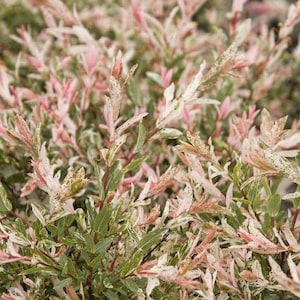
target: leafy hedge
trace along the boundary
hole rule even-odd
[[[89,1],[33,0],[27,1],[7,0],[0,4],[0,222],[0,294],[3,299],[219,299],[295,299],[300,297],[300,246],[299,242],[300,182],[299,151],[300,146],[299,91],[300,48],[298,41],[300,14],[300,2],[292,4],[287,1],[221,1],[215,0]]]

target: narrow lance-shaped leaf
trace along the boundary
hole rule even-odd
[[[86,185],[87,181],[84,177],[85,175],[84,169],[82,168],[76,171],[73,168],[69,168],[67,176],[64,179],[63,183],[61,187],[60,196],[60,202],[63,202],[69,199],[74,196]]]
[[[269,202],[267,206],[267,212],[271,215],[269,216],[275,217],[279,213],[281,205],[281,196],[279,194],[276,194],[272,195]]]
[[[96,161],[93,165],[95,174],[96,176],[98,191],[100,199],[104,199],[105,195],[103,183],[103,175],[101,173],[100,168],[97,164]]]
[[[105,190],[106,192],[115,190],[123,176],[123,172],[120,170],[119,166],[120,164],[118,160],[115,160],[110,168]]]
[[[141,149],[144,143],[146,136],[147,133],[142,121],[140,121],[139,126],[138,136],[136,144],[135,144],[133,152],[136,153],[138,153]]]
[[[137,249],[137,251],[126,261],[121,270],[121,277],[124,277],[134,271],[137,266],[141,263],[144,255],[144,251],[141,249]]]
[[[68,285],[72,283],[72,279],[71,278],[68,278],[61,280],[59,283],[54,286],[54,289],[58,291],[60,291]]]
[[[158,242],[162,239],[162,233],[167,230],[163,229],[156,229],[144,236],[137,244],[136,249],[137,249],[134,253],[129,259],[123,266],[121,272],[121,276],[125,276],[134,271],[137,266],[141,263],[144,257],[148,254],[150,250],[156,246]]]
[[[94,222],[93,226],[94,230],[98,232],[101,236],[105,236],[107,233],[109,228],[108,227],[109,222],[110,224],[112,212],[113,209],[112,204],[106,204],[96,216]]]
[[[124,143],[126,142],[127,136],[128,135],[124,134],[118,138],[111,146],[108,151],[106,158],[105,156],[104,158],[108,166],[110,166],[112,165],[116,155],[119,150]]]
[[[141,157],[137,159],[130,162],[127,166],[122,169],[123,174],[124,174],[131,171],[137,170],[140,166],[143,161],[146,160],[147,157]]]
[[[9,212],[12,208],[12,205],[9,199],[8,198],[7,193],[2,183],[0,181],[0,212],[3,213]]]
[[[141,113],[141,114],[134,116],[128,120],[118,128],[116,132],[117,134],[117,136],[121,136],[121,134],[133,125],[133,124],[138,122],[143,118],[149,114],[147,113]]]

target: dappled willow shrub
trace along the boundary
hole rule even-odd
[[[296,26],[300,19],[300,3],[290,4],[286,1],[224,1],[175,0],[129,1],[69,1],[51,0],[11,1],[7,0],[0,4],[0,166],[0,292],[2,299],[282,299],[300,297],[299,241],[300,177],[299,156],[300,136],[298,79],[300,55]]]

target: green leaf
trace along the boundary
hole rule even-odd
[[[62,218],[58,221],[58,228],[63,228],[63,230],[66,228],[70,227],[70,225],[74,222],[75,218],[73,215],[68,215]]]
[[[114,280],[113,277],[109,276],[105,276],[107,277],[103,277],[102,283],[104,287],[108,289],[112,289],[114,287],[112,283],[112,280]]]
[[[130,162],[127,166],[122,169],[123,174],[124,174],[130,171],[134,171],[138,169],[143,161],[146,160],[146,157],[141,157],[137,159]]]
[[[115,160],[112,165],[111,165],[109,170],[110,174],[109,175],[114,173],[116,170],[119,170],[120,161],[119,160]]]
[[[84,260],[84,262],[88,265],[90,265],[91,257],[89,256],[91,256],[89,252],[85,249],[87,248],[82,248],[80,252],[80,258]]]
[[[119,223],[123,221],[124,219],[123,211],[124,203],[123,199],[120,199],[118,204],[114,207],[112,215],[111,222],[115,223]],[[122,232],[122,229],[120,228],[124,227],[124,223],[118,228],[119,232]]]
[[[39,248],[48,249],[50,249],[54,247],[59,247],[63,245],[60,243],[58,243],[51,239],[45,238],[47,239],[41,239],[38,244]]]
[[[259,182],[260,181],[254,181],[247,189],[247,195],[248,199],[252,202],[256,200],[257,196],[258,193],[261,188],[261,186]]]
[[[300,197],[296,197],[298,198],[294,198],[293,201],[292,199],[294,207],[295,209],[299,209],[300,207]],[[295,193],[298,195],[298,193],[300,190],[300,184],[299,186],[298,184],[297,189]]]
[[[244,222],[245,218],[242,213],[240,208],[238,204],[233,201],[231,203],[232,214],[230,215],[228,215],[227,220],[228,224],[234,228],[234,229],[238,229],[241,225]]]
[[[7,196],[7,193],[1,182],[0,183],[0,213],[5,213],[10,211],[11,209],[12,211],[12,205],[10,201]]]
[[[232,93],[234,86],[234,84],[230,77],[225,77],[224,82],[223,80],[223,85],[219,91],[216,98],[220,100],[226,99],[225,98],[226,96],[230,96]]]
[[[152,246],[156,246],[156,245],[161,239],[163,235],[162,233],[166,232],[166,229],[158,228],[160,229],[156,229],[149,233],[148,233],[138,242],[137,247],[137,248],[141,249],[145,252],[149,251],[152,247]]]
[[[41,211],[37,206],[32,203],[31,202],[32,211],[33,213],[43,226],[46,226],[46,221]]]
[[[129,222],[127,222],[125,227],[126,231],[129,235],[131,240],[133,240],[137,242],[139,241],[139,237],[134,228],[132,224],[129,224]]]
[[[277,177],[279,178],[275,178],[273,179],[272,177],[272,184],[271,189],[273,195],[274,192],[275,194],[279,186],[282,181],[283,178],[281,177]]]
[[[78,278],[78,276],[77,271],[73,262],[71,259],[71,258],[65,256],[60,263],[62,267],[62,274],[68,276],[70,276]]]
[[[142,121],[140,121],[139,126],[138,136],[136,144],[133,151],[135,153],[141,152],[140,151],[142,148],[144,144],[146,136],[147,133]]]
[[[86,250],[91,253],[95,253],[96,249],[93,237],[89,234],[86,234],[85,237]]]
[[[161,128],[155,135],[151,137],[151,140],[160,139],[176,139],[183,135],[183,133],[179,130],[175,128]]]
[[[162,234],[167,231],[164,229],[156,229],[151,232],[146,234],[137,244],[136,251],[124,264],[121,270],[121,276],[123,277],[129,274],[134,271],[137,266],[142,262],[143,258],[149,251],[152,247],[155,247],[162,237]]]
[[[265,202],[263,198],[261,198],[259,193],[258,193],[256,198],[253,200],[252,205],[254,210],[256,211],[260,209],[262,207],[263,207]]]
[[[88,199],[86,199],[85,204],[86,204],[88,220],[91,225],[93,226],[95,218],[97,213],[95,208],[94,205],[94,201],[90,198]]]
[[[114,240],[116,238],[112,237],[109,237],[102,240],[96,244],[94,254],[97,255],[89,264],[90,265],[94,268],[97,268],[103,259],[107,259],[108,258],[107,251]]]
[[[56,261],[52,258],[50,254],[45,251],[43,251],[37,248],[35,248],[34,251],[34,256],[38,258],[37,259],[42,261],[48,265],[51,266],[51,265],[55,265],[56,263]]]
[[[8,185],[11,185],[17,183],[25,183],[24,177],[24,173],[22,172],[17,172],[11,175],[12,176],[7,176],[6,180],[5,180]]]
[[[262,225],[263,233],[267,235],[272,231],[272,226],[273,228],[272,224],[271,217],[269,213],[266,213],[264,217],[263,223]]]
[[[19,233],[20,233],[25,237],[27,236],[26,229],[22,221],[20,220],[22,219],[17,218],[15,221],[16,228]]]
[[[106,252],[110,246],[114,239],[113,237],[109,237],[107,238],[106,238],[100,241],[96,244],[95,250],[95,254],[97,254],[101,256],[106,254]]]
[[[105,198],[105,194],[104,189],[102,177],[103,176],[100,172],[100,169],[98,165],[96,164],[98,163],[94,163],[93,165],[97,182],[97,185],[100,199],[104,199]]]
[[[95,270],[102,266],[103,268],[103,261],[102,263],[103,257],[101,256],[96,256],[95,258],[91,260],[88,264],[94,269],[92,270]]]
[[[39,153],[41,146],[41,137],[40,139],[41,133],[41,129],[40,124],[36,129],[33,136],[33,144],[32,151],[34,159],[38,159],[39,155]]]
[[[54,287],[55,290],[58,291],[62,290],[64,288],[68,285],[72,283],[72,279],[70,278],[65,278],[67,279],[62,280],[56,285]]]
[[[59,202],[64,202],[73,197],[86,185],[87,181],[85,178],[85,172],[83,167],[78,170],[73,169],[73,167],[69,167],[68,172],[63,181],[62,186],[62,192],[60,194]]]
[[[100,236],[104,236],[107,234],[108,230],[108,225],[111,219],[113,207],[112,204],[106,204],[101,210],[95,218],[94,227],[93,225],[94,230],[100,234]]]
[[[59,232],[58,227],[53,224],[47,224],[47,227],[46,227],[48,231],[54,235],[58,235]]]
[[[117,187],[123,176],[123,172],[120,170],[115,170],[115,172],[108,177],[110,177],[108,183],[107,187],[107,191],[114,191]]]
[[[111,167],[113,163],[117,162],[115,157],[119,150],[126,141],[127,139],[128,134],[123,134],[114,141],[109,148],[107,155],[103,157],[109,167]]]
[[[129,274],[133,272],[137,266],[141,263],[143,258],[146,252],[139,248],[124,264],[121,269],[121,274],[120,272],[121,277],[124,277]]]
[[[264,176],[261,180],[262,183],[268,198],[271,198],[272,196],[272,192],[268,182],[268,179],[265,177]]]
[[[233,177],[233,182],[235,186],[240,187],[242,184],[247,178],[247,166],[240,162],[239,163],[238,161],[233,170],[232,179]]]
[[[104,294],[106,297],[106,299],[111,300],[119,300],[119,299],[118,295],[113,292],[109,290],[104,293]]]
[[[293,204],[295,209],[299,209],[300,207],[300,197],[298,198],[297,198],[293,200]]]
[[[282,200],[280,195],[279,194],[275,194],[273,195],[272,195],[269,202],[267,206],[267,213],[268,213],[273,217],[277,216],[278,212],[279,213],[281,206],[281,202]]]
[[[81,240],[79,242],[78,239],[70,238],[61,238],[60,242],[61,240],[61,244],[62,243],[66,246],[77,246],[81,244],[85,244],[86,243],[85,239],[83,243]]]
[[[264,205],[265,201],[261,196],[260,193],[260,191],[262,187],[260,181],[254,181],[247,189],[247,196],[251,203],[254,210],[258,210],[259,209]]]
[[[127,94],[128,92],[129,97],[135,105],[140,106],[142,105],[142,97],[141,90],[136,80],[130,79],[128,85],[127,90]]]
[[[37,267],[33,267],[25,270],[21,272],[20,271],[20,275],[28,275],[37,273],[41,274],[56,275],[57,275],[57,271],[48,267],[44,267],[38,266]]]
[[[129,290],[135,293],[137,293],[137,292],[139,288],[138,284],[132,279],[128,278],[127,278],[123,280],[121,280],[121,281],[124,286]]]
[[[123,176],[123,174],[122,170],[119,169],[119,161],[115,161],[110,168],[109,173],[107,185],[106,192],[110,191],[114,191],[119,183]]]

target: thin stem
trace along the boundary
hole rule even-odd
[[[93,278],[93,269],[92,267],[88,267],[88,270],[89,274],[87,279],[88,293],[89,300],[94,299],[92,298],[93,296],[92,286]]]
[[[145,145],[150,139],[158,130],[158,128],[156,127],[152,129],[147,136],[144,141],[143,145]],[[135,157],[137,154],[138,153],[134,153],[132,152],[128,158],[124,167],[128,165]]]
[[[107,186],[108,182],[108,179],[110,171],[110,167],[108,166],[107,166],[104,174],[103,181],[103,187],[105,191]]]
[[[112,260],[108,269],[111,272],[113,272],[116,261],[118,257],[118,246],[122,236],[120,234],[118,238],[118,239],[115,244],[115,252],[113,260]]]
[[[155,126],[149,133],[145,139],[144,144],[146,144],[150,139],[158,130],[157,126],[156,128]]]
[[[22,217],[12,210],[8,212],[10,213],[9,214],[12,216],[21,220],[23,224],[28,225],[26,226],[30,226],[30,224],[25,220],[26,219]]]
[[[300,211],[299,207],[298,209],[296,209],[292,222],[292,226],[291,229],[294,230],[295,228],[296,223],[300,212]]]

